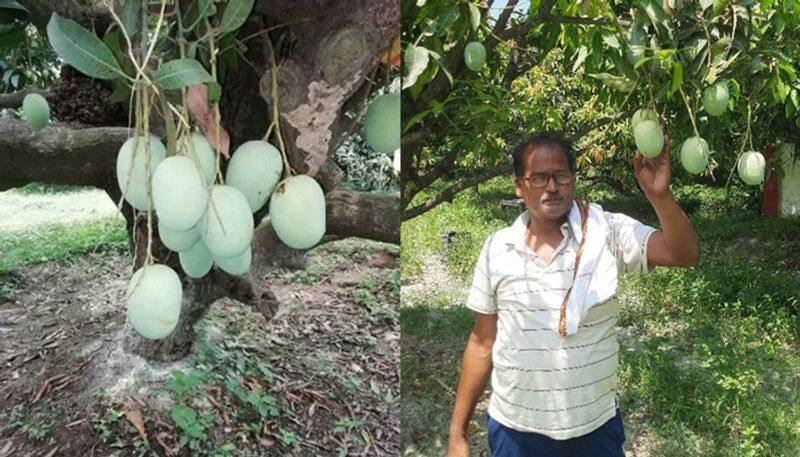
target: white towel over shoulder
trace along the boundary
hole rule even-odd
[[[601,206],[593,203],[589,203],[586,238],[587,238],[566,310],[566,334],[571,335],[576,332],[583,316],[591,306],[612,296],[616,292],[618,277],[615,258],[606,245],[607,234],[610,229]],[[577,203],[573,201],[569,216],[569,222],[578,243],[582,242],[581,217]]]

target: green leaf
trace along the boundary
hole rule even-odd
[[[460,15],[460,10],[457,5],[453,5],[437,18],[436,23],[436,34],[442,36],[446,35],[450,30],[453,25],[458,19]]]
[[[199,61],[192,59],[177,59],[165,63],[160,66],[155,76],[154,83],[163,89],[170,90],[178,89],[197,84],[213,81],[213,79]]]
[[[642,66],[649,61],[656,59],[656,57],[652,56],[648,56],[650,57],[643,57],[638,60],[634,65],[634,69],[638,69]]]
[[[125,75],[111,51],[97,36],[74,21],[62,18],[54,12],[47,26],[47,34],[51,45],[59,56],[67,63],[79,71],[91,77],[103,79],[113,79]]]
[[[141,15],[141,6],[142,0],[125,0],[120,17],[125,32],[130,38],[137,33],[139,23]]]
[[[636,82],[622,76],[613,75],[608,73],[597,73],[587,75],[599,80],[611,88],[623,92],[632,92],[636,86]]]
[[[588,50],[586,46],[581,46],[579,49],[572,68],[573,73],[577,71],[582,65],[588,55]]]
[[[207,84],[207,94],[209,104],[213,104],[219,102],[221,96],[222,88],[220,84],[216,81],[212,81]]]
[[[131,91],[129,87],[122,83],[117,80],[112,82],[113,89],[112,93],[109,97],[110,101],[127,105],[129,100]]]
[[[615,35],[605,35],[602,39],[604,43],[613,48],[618,49],[621,47],[618,37]]]
[[[788,95],[788,88],[780,77],[781,76],[777,76],[775,81],[774,90],[774,96],[784,104]]]
[[[430,114],[431,110],[424,110],[424,111],[417,113],[412,118],[408,120],[403,130],[403,133],[407,132],[411,127],[420,121],[424,118],[429,114]]]
[[[423,29],[422,34],[424,36],[432,36],[436,31],[437,26],[437,22],[429,18],[426,18],[423,23],[425,25],[421,28]]]
[[[122,34],[122,30],[118,28],[114,28],[103,37],[102,41],[112,52],[115,58],[119,62],[123,72],[129,76],[135,75],[135,69],[132,63],[127,59],[126,46],[123,42]]]
[[[176,425],[183,431],[192,438],[201,439],[205,438],[205,435],[202,424],[198,421],[198,417],[195,410],[181,404],[175,404],[171,410],[171,416]]]
[[[242,26],[250,14],[255,0],[229,0],[223,14],[219,29],[221,34],[235,31]]]
[[[429,62],[429,56],[428,51],[425,47],[409,45],[406,50],[405,55],[405,62],[407,73],[403,80],[402,90],[414,85],[418,78],[427,67]]]
[[[12,27],[6,31],[0,32],[0,49],[7,48],[13,48],[17,46],[24,41],[25,35],[24,26],[19,26],[17,27]]]
[[[183,19],[184,32],[191,32],[202,19],[211,14],[212,8],[212,0],[195,0],[189,8]]]
[[[673,67],[671,86],[667,94],[671,97],[678,89],[682,83],[683,77],[683,68],[681,64],[676,62]]]
[[[480,24],[481,17],[479,9],[476,5],[472,3],[468,3],[469,10],[470,14],[471,24],[474,31],[478,31],[477,30]]]
[[[29,18],[30,14],[26,8],[14,0],[0,0],[0,24],[13,24],[16,20],[25,21]]]
[[[196,372],[191,373],[191,375],[186,375],[182,370],[172,370],[170,379],[166,383],[167,388],[175,392],[180,396],[190,392],[203,383],[203,378]]]
[[[671,27],[668,20],[668,16],[664,10],[660,1],[650,0],[643,0],[640,5],[647,15],[655,28],[657,32],[660,27],[671,33],[672,28]]]

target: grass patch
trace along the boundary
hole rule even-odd
[[[30,195],[49,195],[77,193],[93,189],[95,187],[87,186],[77,186],[56,184],[34,183],[30,183],[24,186],[12,189],[11,191],[21,194]]]
[[[27,232],[8,234],[0,234],[0,274],[12,272],[24,266],[49,261],[65,259],[72,255],[96,251],[125,251],[129,249],[127,234],[124,221],[120,218],[112,218],[104,220],[76,225],[55,225],[39,228],[33,232]]]
[[[401,420],[402,424],[401,447],[406,453],[426,455],[445,455],[448,429],[453,405],[463,349],[474,320],[472,311],[462,307],[452,307],[445,298],[432,303],[404,303],[400,320],[402,332],[401,353]]]
[[[647,275],[629,275],[620,282],[621,311],[619,322],[621,350],[619,371],[621,407],[628,436],[627,453],[645,452],[661,456],[725,456],[800,455],[800,264],[795,254],[800,248],[800,218],[762,219],[759,213],[758,194],[747,188],[717,189],[686,185],[674,190],[676,198],[690,217],[700,240],[702,259],[694,269],[659,268]],[[442,295],[426,302],[405,296],[401,316],[403,339],[401,392],[403,397],[403,450],[408,455],[437,455],[443,452],[462,350],[472,323],[472,313],[459,305],[454,305]],[[513,189],[507,180],[497,179],[481,187],[479,194],[472,190],[403,225],[402,267],[404,274],[419,275],[425,255],[439,255],[452,275],[468,281],[484,238],[498,228],[510,224],[519,212],[514,208],[500,208],[499,198],[513,198]],[[589,194],[608,211],[625,213],[654,226],[659,222],[644,198],[622,198],[601,189]],[[442,243],[439,233],[459,232],[458,242]],[[471,440],[474,445],[485,446],[485,436]]]

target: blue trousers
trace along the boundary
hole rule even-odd
[[[617,409],[615,417],[611,418],[599,428],[585,435],[564,440],[556,440],[541,434],[517,431],[499,423],[490,416],[488,420],[488,438],[492,457],[624,457],[623,446],[625,439],[625,434],[619,409]]]

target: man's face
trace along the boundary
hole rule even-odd
[[[554,175],[571,175],[565,154],[556,145],[542,144],[527,150],[524,158],[525,172],[522,177],[517,177],[515,181],[516,195],[523,199],[533,219],[560,221],[570,210],[574,194],[575,181],[573,177],[566,185],[557,183]],[[547,175],[549,179],[544,187],[536,188],[532,180],[523,178],[530,178],[537,175],[541,177]]]

